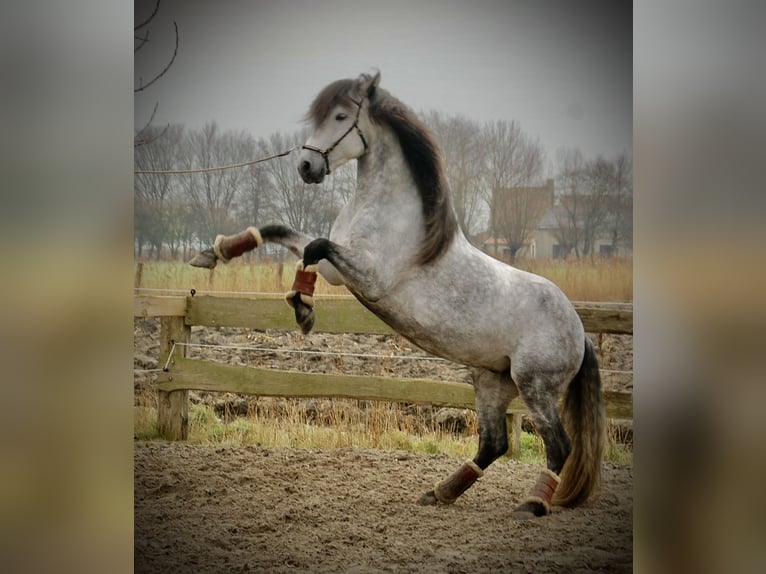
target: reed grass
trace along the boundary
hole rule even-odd
[[[219,265],[213,270],[194,268],[183,262],[175,261],[142,261],[139,278],[139,263],[133,264],[137,286],[146,289],[164,289],[173,290],[180,294],[189,292],[192,288],[199,292],[216,292],[222,295],[241,293],[283,293],[289,289],[294,277],[294,265],[290,262],[283,263],[254,261],[250,262],[243,259],[236,259],[225,265]],[[521,260],[515,266],[549,278],[558,285],[572,301],[630,302],[633,298],[633,273],[632,258],[602,258],[598,257],[571,261],[557,260]],[[348,295],[348,291],[343,287],[332,286],[320,276],[317,281],[315,293],[322,295]]]
[[[571,261],[557,260],[523,260],[516,265],[520,268],[532,272],[550,279],[562,289],[569,299],[574,301],[629,302],[633,301],[633,266],[632,258],[610,258],[594,257]]]
[[[168,290],[183,294],[193,289],[201,293],[210,292],[224,296],[240,293],[284,293],[291,287],[295,274],[295,263],[261,262],[248,262],[241,259],[236,259],[227,264],[219,264],[213,271],[192,267],[184,262],[174,261],[148,261],[134,263],[134,276],[136,280],[136,287],[147,290]],[[348,291],[343,287],[332,286],[319,275],[315,288],[315,294],[348,295]]]

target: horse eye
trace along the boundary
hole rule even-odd
[[[340,112],[342,113],[338,113],[335,118],[337,121],[341,121],[345,120],[348,116],[347,114]]]

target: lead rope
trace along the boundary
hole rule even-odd
[[[237,168],[256,164],[288,155],[293,151],[299,148],[299,145],[296,145],[287,150],[271,156],[251,161],[246,162],[215,167],[180,170],[134,170],[133,174],[167,175],[174,174],[187,174],[202,173]]]

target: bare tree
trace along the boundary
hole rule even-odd
[[[325,212],[327,208],[325,204],[328,195],[323,187],[312,186],[302,181],[293,161],[271,161],[260,165],[267,175],[272,196],[276,220],[309,233],[316,234],[328,231]],[[287,136],[278,131],[268,139],[259,141],[259,152],[264,155],[271,155],[289,148],[297,141],[304,141],[308,135],[304,132]]]
[[[237,218],[240,226],[262,225],[265,218],[269,218],[273,209],[273,202],[268,173],[264,164],[256,164],[248,168],[243,179],[242,191],[236,206]],[[255,149],[259,149],[258,143]]]
[[[588,163],[585,172],[586,183],[589,192],[580,199],[584,204],[582,233],[583,243],[583,255],[593,255],[597,240],[604,232],[606,223],[610,212],[610,202],[612,198],[614,178],[614,167],[612,163],[600,156]]]
[[[544,152],[539,140],[530,138],[522,129],[517,121],[498,120],[498,121],[486,123],[483,130],[483,145],[486,162],[484,173],[486,183],[485,188],[488,200],[496,189],[528,186],[542,179]]]
[[[168,231],[174,221],[173,206],[174,180],[168,177],[149,174],[136,174],[134,181],[134,229],[137,256],[142,256],[144,244],[151,248],[150,256],[159,258],[162,246],[168,240]],[[163,135],[159,136],[155,128],[147,128],[146,133],[151,142],[135,148],[134,155],[135,167],[140,170],[160,170],[167,169],[175,164],[179,144],[183,136],[183,127],[173,126],[162,130]]]
[[[577,257],[580,258],[580,249],[582,230],[582,217],[581,213],[584,209],[581,199],[585,192],[585,161],[580,149],[560,150],[558,157],[558,163],[557,186],[560,192],[555,212],[558,227],[554,232],[561,249],[562,257],[574,251]]]
[[[468,236],[478,232],[486,204],[482,193],[483,173],[485,162],[481,126],[475,121],[462,116],[446,116],[434,110],[424,115],[424,122],[432,129],[442,149],[444,158],[446,175],[452,195],[454,209],[461,227]]]
[[[247,172],[241,168],[218,170],[186,175],[180,179],[183,190],[191,205],[198,227],[198,238],[202,244],[211,244],[218,233],[232,233],[236,231],[237,225],[234,209],[235,201],[247,178]],[[255,143],[252,137],[244,132],[219,132],[216,122],[205,124],[202,130],[190,132],[185,137],[179,165],[184,169],[203,169],[251,160],[255,155]]]
[[[494,237],[505,241],[511,261],[515,260],[519,251],[529,244],[535,228],[542,218],[551,203],[550,194],[546,187],[527,187],[501,188],[495,193],[492,206],[492,222],[496,233]]]
[[[167,208],[169,215],[168,225],[166,229],[166,242],[170,252],[170,256],[175,259],[182,255],[184,260],[188,259],[193,244],[193,240],[195,236],[195,221],[194,212],[191,204],[183,194],[179,192],[180,186],[175,184],[174,189],[175,191]]]
[[[150,25],[158,14],[161,0],[157,0],[152,13],[143,21],[134,27],[134,55],[147,46],[150,41]],[[165,75],[174,63],[178,53],[179,43],[179,36],[177,24],[174,20],[175,44],[173,52],[163,69],[155,73],[147,82],[139,75],[137,85],[134,89],[134,94],[144,91]],[[165,130],[156,130],[150,129],[158,108],[159,102],[155,102],[153,110],[145,125],[134,134],[134,146],[136,147],[147,144],[162,136]]]
[[[610,161],[600,156],[587,162],[579,150],[568,150],[559,153],[558,183],[561,190],[557,211],[559,226],[557,238],[566,250],[572,249],[578,257],[594,254],[598,239],[610,238],[612,253],[622,244],[632,245],[632,166],[629,158],[623,154]]]
[[[633,228],[632,224],[633,216],[632,160],[623,152],[613,160],[614,170],[614,176],[612,196],[609,207],[610,215],[608,222],[612,251],[617,253],[621,244],[632,249]]]
[[[519,122],[500,120],[485,125],[484,130],[483,145],[486,163],[484,170],[484,194],[491,211],[490,230],[493,238],[505,240],[512,261],[517,253],[529,240],[531,233],[538,224],[550,202],[549,193],[531,185],[542,180],[544,152],[540,142],[531,138],[522,130]]]

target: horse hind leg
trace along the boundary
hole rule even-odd
[[[517,506],[513,513],[513,518],[521,520],[550,514],[553,496],[560,482],[559,475],[571,451],[571,443],[560,418],[557,405],[558,393],[556,389],[560,388],[554,378],[546,380],[538,376],[528,378],[514,374],[514,380],[518,386],[520,394],[528,409],[545,446],[547,468],[541,472],[529,495]]]
[[[434,489],[423,494],[417,502],[421,505],[434,505],[438,503],[451,504],[480,478],[487,467],[508,450],[508,443],[506,421],[506,410],[511,400],[519,394],[508,373],[498,373],[483,369],[472,369],[475,393],[476,409],[479,421],[479,444],[477,454],[473,460],[468,460],[450,476],[436,485]]]

